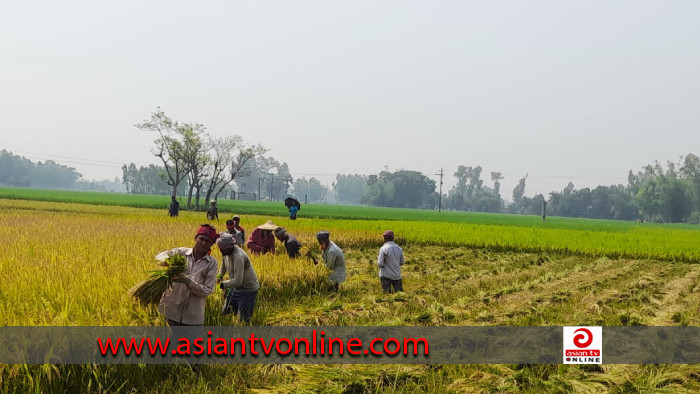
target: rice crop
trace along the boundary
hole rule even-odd
[[[337,294],[327,292],[327,269],[321,264],[315,265],[306,258],[290,259],[280,246],[276,254],[250,257],[261,284],[252,325],[402,326],[499,325],[675,325],[700,325],[700,266],[690,257],[699,255],[693,231],[670,228],[634,227],[630,230],[553,229],[467,223],[325,219],[300,218],[295,222],[281,222],[310,253],[317,253],[316,231],[329,228],[332,239],[345,251],[348,279]],[[203,215],[189,212],[173,219],[160,210],[21,200],[0,200],[0,236],[3,247],[0,256],[0,325],[87,326],[165,325],[164,319],[152,304],[135,303],[128,290],[153,268],[154,255],[179,246],[191,247]],[[614,365],[592,366],[548,365],[341,365],[205,365],[198,372],[181,365],[0,365],[0,392],[390,392],[680,392],[700,391],[700,367],[693,365]],[[391,227],[405,252],[404,293],[383,294],[377,275],[376,259],[383,231]],[[236,317],[220,315],[223,293],[219,289],[207,299],[205,325],[240,325]],[[238,212],[247,231],[271,218]],[[221,254],[214,248],[212,255],[221,263]],[[223,230],[223,222],[212,224]]]

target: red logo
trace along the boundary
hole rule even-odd
[[[573,341],[575,346],[582,348],[588,347],[593,341],[593,336],[590,330],[584,328],[580,328],[576,330],[575,329],[574,333],[581,331],[585,332],[574,336]]]

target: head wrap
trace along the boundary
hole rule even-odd
[[[209,237],[212,241],[216,241],[219,237],[219,235],[214,227],[208,224],[202,224],[196,234],[195,238],[200,235],[203,235]]]
[[[276,237],[283,237],[285,234],[286,236],[286,229],[283,227],[279,227],[273,231]]]
[[[316,235],[317,240],[320,241],[329,241],[330,236],[330,232],[326,230],[321,230],[323,231],[319,231]]]
[[[229,249],[233,247],[237,242],[236,237],[234,237],[230,234],[228,233],[222,233],[216,242],[220,249]]]
[[[387,230],[385,231],[384,231],[383,235],[385,238],[389,238],[393,239],[394,237],[394,232],[391,230]]]

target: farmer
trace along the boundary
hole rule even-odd
[[[216,241],[223,256],[222,266],[216,279],[222,290],[227,291],[222,312],[224,315],[232,313],[236,314],[239,318],[241,322],[249,323],[254,310],[257,293],[260,287],[255,271],[248,256],[241,248],[237,246],[237,238],[230,234],[225,233]],[[224,275],[228,272],[229,279],[224,281]]]
[[[297,211],[298,213],[299,209],[296,205],[294,205],[290,207],[289,208],[288,212],[289,211],[291,221],[292,220],[296,220],[297,216]]]
[[[230,234],[236,238],[236,241],[237,245],[243,245],[244,243],[244,236],[242,232],[236,229],[236,227],[233,220],[227,220],[226,223],[227,232],[224,232]]]
[[[253,254],[258,255],[269,253],[275,253],[275,239],[272,233],[278,226],[271,221],[267,221],[266,223],[255,228],[247,241],[247,245],[249,249]]]
[[[384,293],[391,293],[395,291],[403,291],[402,285],[401,268],[404,264],[404,255],[401,247],[394,242],[394,233],[390,230],[386,230],[383,234],[385,244],[380,248],[377,262],[381,284]]]
[[[213,219],[219,220],[218,213],[218,209],[217,205],[216,200],[211,200],[210,202],[210,206],[207,211],[207,219],[210,220],[215,220]]]
[[[211,247],[219,236],[215,228],[206,223],[200,226],[195,236],[195,243],[193,248],[181,247],[159,253],[155,259],[162,261],[171,256],[177,254],[185,256],[188,264],[187,271],[175,278],[175,283],[163,295],[158,308],[161,313],[165,315],[168,325],[175,326],[202,325],[204,321],[205,303],[205,298],[213,293],[216,280],[217,260],[209,254]]]
[[[169,207],[169,216],[172,217],[177,217],[179,214],[179,203],[176,198],[175,196],[171,196],[171,203]]]
[[[238,215],[234,215],[232,219],[233,220],[235,229],[240,232],[242,236],[241,238],[241,242],[238,243],[239,247],[243,247],[246,238],[245,237],[245,230],[244,228],[240,226],[240,218]]]
[[[331,270],[329,277],[331,291],[338,292],[339,288],[339,284],[346,280],[346,271],[344,255],[341,249],[333,242],[329,240],[330,235],[329,231],[324,230],[317,233],[316,237],[322,251],[322,257],[327,268]],[[313,257],[314,264],[318,264],[317,260]]]
[[[287,253],[290,258],[295,258],[300,256],[300,250],[302,246],[300,242],[294,236],[287,233],[285,227],[279,227],[274,230],[274,234],[277,239],[283,243],[286,249]]]

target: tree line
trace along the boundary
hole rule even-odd
[[[446,210],[540,215],[545,201],[548,215],[556,216],[660,222],[700,222],[700,158],[692,153],[675,162],[667,162],[665,166],[658,162],[644,166],[639,172],[629,171],[627,184],[611,185],[577,189],[571,181],[563,190],[544,195],[525,196],[528,175],[522,176],[512,191],[509,203],[503,198],[501,189],[502,173],[493,171],[484,176],[482,166],[458,166],[453,174],[456,184],[440,196],[435,180],[418,171],[400,170],[392,172],[387,169],[376,174],[337,174],[330,188],[314,177],[294,179],[287,163],[265,155],[267,151],[261,144],[248,144],[239,136],[213,137],[200,123],[181,123],[169,118],[159,107],[148,119],[136,125],[138,129],[156,134],[151,151],[161,164],[136,167],[134,163],[122,165],[122,181],[128,193],[186,196],[186,207],[200,209],[210,200],[236,193],[236,198],[282,201],[287,195],[295,195],[300,201],[321,202],[330,197],[331,202],[389,207],[435,209],[439,206]],[[107,181],[103,186],[84,181],[75,169],[49,160],[37,163],[3,150],[0,154],[0,185],[70,189],[102,188],[114,186]]]
[[[393,172],[383,171],[377,175],[337,174],[333,187],[339,202],[349,204],[361,204],[390,207],[436,209],[440,203],[445,210],[540,215],[546,201],[546,215],[601,219],[630,220],[670,223],[685,222],[700,223],[700,157],[691,153],[676,162],[667,162],[665,166],[658,162],[644,166],[641,171],[629,171],[627,184],[609,185],[577,189],[571,181],[562,191],[551,191],[547,197],[537,194],[532,197],[525,196],[528,175],[522,176],[512,191],[511,201],[507,203],[501,194],[500,182],[504,179],[501,172],[489,172],[487,183],[482,177],[482,167],[460,165],[453,174],[457,182],[449,191],[440,197],[436,191],[436,182],[420,172],[403,170]]]

